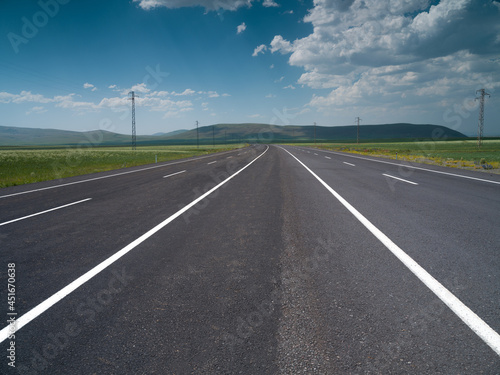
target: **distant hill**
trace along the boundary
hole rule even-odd
[[[322,126],[298,126],[292,125],[286,126],[252,123],[244,123],[242,124],[222,124],[200,127],[198,131],[198,137],[202,143],[211,142],[213,136],[218,141],[234,142],[238,141],[259,142],[266,143],[271,142],[312,141],[315,136],[318,141],[332,140],[337,141],[352,141],[357,139],[357,126],[334,126],[330,127]],[[440,139],[467,138],[464,134],[440,125],[399,123],[395,124],[375,125],[360,125],[360,141],[400,139]],[[196,141],[197,135],[196,129],[194,129],[168,138],[171,141],[176,140],[180,142],[191,142]]]
[[[153,136],[159,136],[168,137],[177,135],[189,131],[186,129],[180,129],[182,130],[178,130],[170,132],[165,133],[165,132],[154,133]]]
[[[126,145],[131,143],[131,135],[120,134],[103,130],[98,130],[83,132],[71,131],[52,129],[28,128],[0,126],[0,146],[41,146],[84,145],[103,146],[112,145]],[[137,142],[152,142],[158,138],[154,136],[137,136]]]
[[[280,142],[305,142],[314,140],[315,135],[317,141],[356,141],[357,126],[298,126],[292,125],[286,126],[252,123],[244,123],[242,124],[219,124],[201,127],[197,130],[200,144],[211,144],[214,139],[216,143],[233,142],[265,143]],[[25,128],[0,126],[0,146],[50,146],[90,144],[97,146],[116,145],[129,145],[132,136],[99,130],[86,132],[80,132],[50,129]],[[466,138],[463,134],[443,126],[427,124],[417,125],[413,124],[400,123],[396,124],[376,125],[360,125],[360,141],[399,139],[428,139],[437,138],[441,139]],[[193,130],[181,130],[163,134],[148,136],[137,136],[137,143],[142,145],[153,144],[192,144],[197,142],[197,131]]]
[[[111,132],[103,131],[80,132],[50,129],[25,128],[0,126],[0,146],[27,146],[58,145],[77,144],[81,142],[103,143],[119,143],[123,142],[125,136]]]

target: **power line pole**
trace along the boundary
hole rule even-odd
[[[478,148],[480,148],[482,143],[484,124],[484,108],[485,98],[486,94],[490,98],[490,94],[486,93],[485,89],[481,89],[476,91],[476,95],[479,91],[480,93],[480,97],[475,99],[476,100],[480,100],[479,116],[478,125],[478,139],[477,144]]]
[[[198,125],[199,123],[200,122],[196,121],[196,125],[197,139],[197,148],[199,148],[199,138]]]
[[[314,122],[314,143],[316,146],[316,122]]]
[[[132,149],[135,150],[136,150],[136,129],[135,110],[135,98],[138,96],[136,96],[134,91],[130,91],[132,92],[129,92],[129,100],[133,101],[132,102]]]
[[[357,127],[357,142],[359,145],[359,137],[360,123],[361,119],[358,117],[356,117]]]

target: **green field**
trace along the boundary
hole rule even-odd
[[[155,158],[160,162],[202,155],[244,147],[243,143],[231,145],[199,146],[194,146],[147,146],[139,147],[134,151],[127,147],[112,147],[78,148],[74,147],[58,148],[25,148],[21,149],[11,148],[0,148],[0,188],[50,180],[117,169],[155,163]]]
[[[344,143],[326,143],[308,144],[306,145],[328,150],[341,151],[365,155],[377,156],[394,159],[460,168],[473,169],[483,169],[482,165],[488,165],[492,167],[492,170],[498,173],[500,161],[500,140],[497,139],[493,140],[484,140],[481,148],[478,149],[476,140],[444,141],[427,141],[397,142],[348,144]]]
[[[70,147],[60,148],[18,148],[12,147],[0,148],[0,188],[99,172],[155,163],[155,157],[161,162],[206,154],[244,147],[244,143],[235,145],[195,146],[139,146],[135,152],[128,147],[105,147],[83,148]],[[483,169],[482,165],[492,166],[491,172],[500,173],[500,140],[496,140],[485,140],[480,150],[474,140],[456,141],[430,141],[363,143],[301,143],[301,145],[316,147],[322,149],[347,152],[364,155],[369,155],[401,160],[469,169]]]

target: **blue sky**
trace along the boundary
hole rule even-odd
[[[259,122],[280,125],[317,123],[324,126],[350,125],[358,115],[365,124],[401,122],[441,124],[468,134],[476,133],[478,112],[475,90],[485,88],[491,95],[486,104],[485,135],[500,135],[500,2],[491,0],[316,0],[293,1],[274,0],[5,0],[0,3],[0,125],[62,129],[82,131],[102,128],[121,133],[130,133],[130,104],[126,94],[133,89],[138,95],[136,113],[138,135],[193,128],[196,120],[201,124]]]

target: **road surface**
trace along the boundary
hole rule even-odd
[[[0,240],[1,310],[5,320],[1,334],[3,355],[0,365],[2,374],[287,374],[305,373],[326,374],[498,374],[500,370],[500,305],[500,237],[497,230],[500,217],[500,176],[337,153],[301,147],[258,145],[226,153],[0,190]],[[15,304],[8,304],[8,283],[14,269]],[[8,318],[16,317],[15,338],[9,339]],[[14,341],[14,360],[8,358]]]

